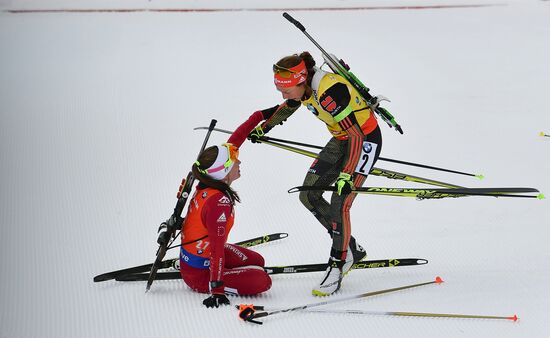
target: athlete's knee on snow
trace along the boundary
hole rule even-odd
[[[261,270],[252,270],[248,271],[246,285],[239,289],[239,294],[244,295],[253,295],[257,294],[262,293],[270,289],[272,285],[272,281],[269,275],[265,271]]]

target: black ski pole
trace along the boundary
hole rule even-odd
[[[432,166],[411,162],[382,157],[379,157],[378,160],[412,166],[428,169],[434,170],[475,177],[481,180],[485,177],[481,174],[476,174],[443,168]],[[261,142],[263,141],[284,143],[293,145],[306,147],[314,149],[323,149],[324,147],[316,145],[283,139],[275,138],[267,136],[263,136],[258,140]],[[214,131],[230,134],[233,132],[224,129],[214,128]],[[208,129],[205,127],[197,127],[193,130]]]

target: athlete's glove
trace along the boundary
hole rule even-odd
[[[248,136],[248,139],[253,143],[257,143],[260,138],[265,135],[265,133],[261,126],[261,124],[254,129],[250,133]]]
[[[351,193],[354,187],[351,179],[351,175],[343,172],[341,172],[335,184],[335,186],[337,190],[338,195],[345,195]]]
[[[175,236],[175,230],[181,230],[184,218],[177,216],[175,217],[173,216],[166,221],[161,223],[158,229],[158,234],[157,243],[160,245],[167,245],[171,238]]]
[[[221,305],[230,305],[230,301],[228,299],[225,295],[226,294],[212,294],[212,295],[204,300],[203,301],[203,306],[204,304],[207,308],[211,308],[215,307],[217,308]]]

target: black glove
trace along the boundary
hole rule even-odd
[[[203,300],[203,306],[204,304],[207,308],[211,308],[215,307],[217,308],[221,305],[230,305],[230,301],[228,299],[225,295],[226,294],[212,294],[211,296]]]
[[[175,236],[175,230],[181,230],[184,218],[177,216],[175,217],[173,216],[166,221],[161,223],[157,231],[158,233],[157,243],[160,245],[167,245],[171,238]]]
[[[264,131],[261,126],[261,124],[254,129],[252,130],[248,136],[248,139],[253,143],[257,143],[260,138],[265,135]]]

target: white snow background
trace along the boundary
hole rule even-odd
[[[180,280],[155,282],[147,295],[144,283],[92,282],[94,275],[154,261],[157,225],[172,213],[180,180],[187,174],[206,133],[192,130],[217,118],[219,128],[233,129],[253,112],[282,102],[272,83],[271,64],[287,54],[310,50],[320,64],[321,54],[304,35],[280,15],[288,10],[324,48],[344,59],[374,94],[383,94],[393,101],[384,105],[394,114],[406,133],[401,135],[383,125],[383,156],[486,175],[484,180],[379,161],[376,166],[472,187],[527,186],[550,192],[550,138],[539,137],[539,131],[550,132],[548,94],[550,83],[550,1],[460,1],[290,1],[240,2],[208,1],[5,1],[0,1],[0,222],[0,337],[6,337],[376,337],[548,337],[550,298],[549,200],[477,197],[420,201],[400,197],[358,196],[351,211],[353,234],[367,250],[370,259],[412,257],[429,259],[425,266],[351,271],[335,298],[432,280],[439,274],[446,283],[341,303],[325,308],[373,311],[409,311],[509,316],[518,314],[520,321],[423,318],[299,312],[270,316],[261,327],[238,320],[235,308],[207,309],[201,304],[206,295],[193,293]],[[236,207],[236,224],[230,236],[231,242],[275,232],[289,232],[289,238],[256,248],[270,265],[326,262],[331,244],[327,233],[287,189],[301,184],[311,159],[275,148],[246,142],[240,152],[242,178],[233,185],[244,201]],[[273,276],[273,288],[259,297],[231,298],[232,304],[249,303],[279,308],[322,301],[309,293],[322,273]],[[284,126],[274,129],[270,136],[324,145],[330,137],[323,124],[302,107]],[[227,9],[208,12],[13,12],[9,10],[193,8]],[[371,176],[365,185],[410,187],[414,184]],[[478,5],[482,7],[414,9],[418,6]],[[223,143],[228,135],[213,133],[209,144]],[[371,7],[357,10],[314,10],[329,7]]]

